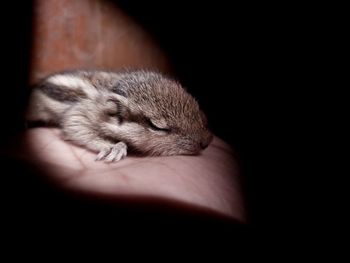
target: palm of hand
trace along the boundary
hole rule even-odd
[[[209,147],[198,156],[147,157],[138,157],[128,156],[124,159],[116,163],[95,162],[96,154],[85,149],[75,146],[64,141],[60,137],[60,131],[56,129],[44,128],[36,128],[26,132],[22,138],[20,146],[15,151],[16,157],[23,159],[37,166],[50,178],[66,189],[71,189],[104,196],[122,197],[127,196],[146,196],[167,199],[209,209],[237,219],[243,219],[244,215],[236,165],[230,148],[216,137]]]

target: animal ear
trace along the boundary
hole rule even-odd
[[[117,94],[113,94],[109,96],[107,100],[107,103],[113,103],[115,111],[113,113],[111,112],[114,116],[114,114],[120,118],[120,120],[123,120],[127,118],[128,114],[128,99],[125,97]]]
[[[112,91],[116,94],[120,95],[124,97],[127,97],[126,87],[122,85],[118,82],[112,89]]]
[[[112,101],[116,103],[116,104],[120,104],[126,107],[127,107],[128,103],[128,99],[124,96],[117,94],[114,93],[109,96],[108,101]]]

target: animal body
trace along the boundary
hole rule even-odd
[[[207,126],[207,119],[194,98],[183,88],[179,82],[160,73],[146,70],[127,70],[116,72],[85,70],[77,70],[73,71],[61,72],[48,76],[33,88],[29,101],[26,117],[27,122],[39,122],[59,127],[62,131],[62,138],[75,144],[86,148],[97,153],[96,160],[103,160],[107,162],[118,161],[127,155],[127,151],[133,151],[139,154],[157,156],[180,155],[189,155],[198,154],[209,145],[213,137]]]

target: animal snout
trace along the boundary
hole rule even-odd
[[[202,148],[203,150],[206,149],[211,142],[213,138],[214,137],[210,134],[211,135],[205,136],[207,137],[203,139],[200,143],[201,150]]]
[[[207,142],[201,142],[200,145],[201,149],[203,149],[203,150],[208,147],[209,143]]]

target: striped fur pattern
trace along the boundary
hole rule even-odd
[[[26,116],[28,122],[40,122],[61,127],[63,139],[84,147],[97,153],[96,160],[103,160],[107,162],[113,162],[118,161],[127,155],[128,150],[132,150],[140,154],[158,156],[198,154],[209,145],[212,139],[212,135],[207,127],[207,121],[196,100],[176,81],[157,72],[142,70],[126,70],[118,72],[75,70],[76,71],[60,72],[49,76],[39,83],[32,91]]]

